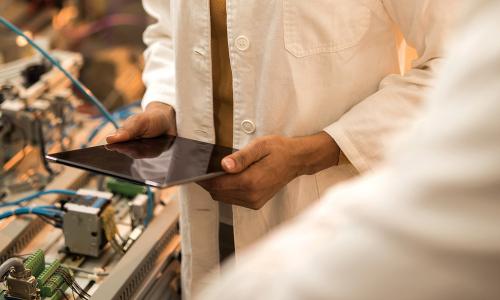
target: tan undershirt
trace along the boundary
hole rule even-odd
[[[233,99],[232,76],[229,55],[227,29],[227,23],[226,0],[210,0],[211,19],[212,57],[213,87],[214,122],[216,137],[216,144],[228,147],[233,147]]]
[[[226,0],[210,0],[211,26],[212,54],[213,90],[214,123],[216,136],[216,144],[233,148],[233,99],[232,76],[229,54],[227,30],[227,21]],[[220,203],[219,208],[219,214],[220,222],[231,225],[232,223],[232,210],[231,205]]]

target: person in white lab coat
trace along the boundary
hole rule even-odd
[[[292,300],[297,299],[388,300],[495,300],[500,298],[500,146],[500,39],[496,38],[500,27],[500,0],[475,0],[473,9],[446,65],[415,128],[395,146],[389,159],[377,171],[331,191],[313,208],[287,226],[275,231],[265,240],[240,254],[235,269],[229,267],[218,282],[200,294],[200,299],[255,299]]]
[[[219,264],[219,224],[221,220],[234,226],[234,239],[236,252],[260,238],[277,225],[295,216],[318,199],[326,188],[371,168],[381,160],[381,153],[387,140],[410,124],[427,88],[432,85],[433,75],[443,55],[443,44],[455,15],[455,8],[461,0],[257,0],[253,1],[231,0],[143,0],[144,8],[158,21],[147,29],[144,36],[147,46],[144,79],[147,89],[143,102],[144,112],[129,119],[118,132],[107,139],[112,143],[140,137],[151,137],[165,133],[233,147],[242,150],[223,161],[223,166],[230,174],[198,185],[191,184],[181,187],[182,280],[185,299],[201,283],[204,275]],[[398,55],[401,35],[418,51],[418,58],[406,74],[401,76]],[[236,206],[220,205],[211,199]]]

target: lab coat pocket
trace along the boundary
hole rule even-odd
[[[332,53],[353,47],[359,43],[368,30],[371,19],[371,10],[360,2],[356,0],[283,0],[284,12],[284,37],[286,49],[292,54],[297,57],[303,57],[315,54],[324,53]]]

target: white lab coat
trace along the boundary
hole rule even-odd
[[[331,192],[315,207],[289,226],[276,231],[263,242],[239,256],[236,269],[228,270],[217,284],[201,294],[201,299],[257,299],[290,300],[299,299],[386,300],[390,299],[407,300],[500,300],[500,116],[500,40],[497,35],[500,24],[500,0],[473,0],[477,6],[470,19],[437,83],[439,87],[431,94],[429,104],[411,134],[406,135],[382,168],[363,178]]]
[[[393,133],[406,127],[412,118],[442,56],[442,43],[449,29],[457,0],[452,0],[227,0],[228,39],[234,91],[234,109],[233,140],[235,148],[242,148],[256,137],[274,134],[289,136],[303,136],[325,131],[334,138],[349,161],[314,175],[298,177],[258,211],[233,206],[235,241],[237,250],[250,244],[279,224],[293,217],[317,200],[326,188],[370,168],[380,160],[384,143]],[[143,0],[146,11],[158,21],[147,29],[144,36],[147,46],[144,78],[147,88],[143,105],[156,101],[168,103],[176,109],[178,135],[207,142],[215,142],[213,115],[209,1],[181,0]],[[218,265],[218,204],[211,199],[209,194],[194,183],[181,187],[181,225],[183,256],[183,285],[186,298],[207,272]],[[419,56],[412,70],[401,77],[398,56],[400,37],[402,33],[409,44],[417,49]]]

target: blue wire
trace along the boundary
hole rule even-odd
[[[39,52],[56,67],[70,80],[77,89],[81,92],[95,105],[105,118],[109,120],[117,130],[119,128],[118,124],[113,118],[109,112],[96,97],[92,94],[90,90],[83,85],[79,80],[74,77],[66,70],[62,66],[59,62],[30,38],[24,34],[21,30],[11,23],[4,18],[0,16],[0,22],[10,30],[16,34],[23,37],[29,44]]]
[[[2,207],[15,206],[19,205],[25,202],[28,202],[40,197],[41,196],[51,194],[56,194],[67,195],[72,196],[77,195],[77,192],[72,190],[48,190],[44,191],[41,191],[30,195],[20,199],[10,202],[6,202],[0,203],[0,208]]]
[[[51,210],[55,210],[60,211],[60,210],[57,206],[53,205],[44,205],[40,206],[36,206],[36,208],[47,209]]]
[[[130,111],[130,109],[136,107],[140,107],[141,105],[141,100],[138,100],[133,102],[118,108],[112,113],[113,117],[115,114],[118,114],[124,111]],[[95,116],[91,118],[94,119],[102,118],[102,116]]]
[[[82,144],[82,148],[87,147],[92,141],[99,133],[109,122],[109,121],[105,119],[98,125],[92,130],[87,139],[86,143]],[[130,110],[131,107],[125,107],[118,110],[119,111],[113,113],[113,117],[121,120],[127,118],[133,114]]]
[[[147,207],[147,216],[145,222],[146,227],[149,224],[153,217],[154,201],[154,195],[152,192],[151,188],[148,186],[147,187],[147,194],[148,198]]]
[[[39,215],[48,217],[52,218],[57,217],[62,217],[64,214],[64,212],[58,209],[54,206],[39,206],[37,207],[24,207],[18,208],[14,210],[5,212],[1,214],[0,215],[0,220],[16,215],[31,214]]]

